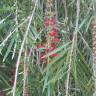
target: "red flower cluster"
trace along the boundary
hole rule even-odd
[[[45,45],[41,44],[38,44],[37,47],[38,49],[43,48],[41,49],[45,48]]]
[[[56,20],[57,19],[53,18],[48,21],[50,22],[51,20],[51,23],[48,24],[51,26],[51,30],[49,34],[51,37],[51,41],[52,41],[50,45],[50,52],[56,50],[57,48],[57,43],[61,42],[59,41],[61,40],[57,37],[61,36],[59,35],[59,31],[57,25],[56,24]],[[58,55],[58,53],[55,53],[50,56],[52,57],[57,57]],[[48,26],[47,25],[47,27],[48,27]]]
[[[60,41],[60,39],[56,38],[51,39],[53,40],[53,42],[59,43]]]
[[[50,36],[59,36],[58,31],[57,29],[53,28],[50,33]]]
[[[53,51],[57,49],[58,45],[57,47],[57,44],[60,43],[60,39],[57,37],[61,36],[59,35],[59,31],[57,26],[56,23],[56,19],[54,18],[50,18],[50,19],[47,17],[46,16],[44,22],[45,28],[50,28],[51,28],[51,32],[50,30],[49,34],[51,42],[49,46],[50,47],[46,47],[46,46],[41,44],[37,45],[37,49],[42,49],[45,51],[41,52],[40,57],[40,59],[41,61],[46,59],[45,56],[46,54]],[[53,58],[58,56],[58,53],[53,53],[55,54],[51,54],[51,58],[52,56]],[[49,26],[50,26],[51,27],[49,27]]]

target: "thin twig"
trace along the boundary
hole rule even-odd
[[[77,10],[76,23],[76,25],[73,38],[72,43],[73,41],[72,46],[69,60],[68,71],[67,79],[66,84],[66,96],[69,96],[69,87],[70,75],[71,69],[72,59],[72,55],[75,50],[73,49],[75,49],[74,46],[75,45],[76,47],[77,41],[77,37],[78,27],[79,29],[78,24],[79,20],[80,6],[80,0],[77,0],[77,5],[76,3]]]
[[[64,4],[65,14],[65,18],[69,17],[68,16],[67,7],[66,0],[62,0],[63,4]]]
[[[16,3],[16,9],[15,13],[16,15],[15,16],[16,28],[17,26],[16,31],[16,36],[18,40],[18,26],[17,28],[18,24],[18,4],[17,0],[15,1]],[[12,60],[14,57],[16,52],[17,42],[16,42],[14,46],[13,55],[12,56]]]
[[[28,82],[27,84],[28,72],[28,61],[27,63],[28,59],[27,57],[28,53],[27,50],[28,52],[27,45],[27,39],[26,41],[26,46],[25,51],[24,64],[24,74],[23,72],[24,76],[23,87],[23,96],[28,96],[29,95],[28,88],[28,84],[27,86]]]
[[[56,20],[58,20],[58,9],[57,0],[55,0],[55,8],[56,16]]]

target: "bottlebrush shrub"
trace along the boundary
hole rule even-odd
[[[50,30],[47,35],[49,35],[45,37],[50,38],[49,42],[44,43],[46,44],[41,44],[37,45],[38,50],[39,49],[43,49],[45,51],[41,52],[40,53],[40,59],[42,62],[45,58],[46,60],[45,55],[57,49],[58,45],[61,41],[58,37],[60,37],[59,30],[57,26],[56,20],[55,17],[50,18],[46,17],[45,17],[44,21],[44,25],[46,29],[46,30]],[[60,54],[57,53],[53,53],[55,54],[52,54],[49,56],[53,58],[58,56]],[[47,44],[48,44],[48,45],[47,46]]]

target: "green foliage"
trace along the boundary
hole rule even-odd
[[[3,90],[6,94],[6,96],[13,96],[12,94],[14,90],[13,91],[13,86],[10,82],[11,77],[9,73],[8,75],[9,70],[19,64],[17,83],[16,89],[15,96],[23,96],[24,81],[28,83],[29,93],[31,94],[28,96],[92,96],[94,90],[93,83],[94,85],[93,79],[94,79],[93,75],[92,64],[92,44],[91,23],[94,15],[93,12],[93,4],[92,0],[80,0],[80,6],[77,6],[77,4],[78,0],[65,0],[66,2],[66,6],[63,1],[64,0],[56,0],[57,4],[56,6],[57,8],[55,11],[58,13],[57,20],[59,27],[60,31],[60,35],[61,43],[57,45],[59,46],[56,50],[51,52],[44,56],[45,58],[49,57],[54,53],[58,52],[59,54],[60,55],[55,58],[50,58],[50,62],[40,63],[39,57],[39,53],[36,48],[37,44],[41,43],[45,43],[45,37],[47,33],[46,32],[44,26],[44,19],[46,7],[45,8],[46,2],[45,0],[2,0],[0,2],[0,58],[0,90]],[[25,65],[29,68],[27,80],[24,79],[24,67]],[[80,7],[80,11],[78,15],[78,7]],[[35,1],[37,1],[37,6],[35,2]],[[68,90],[68,95],[66,95]],[[29,18],[31,18],[32,15],[32,20]],[[19,63],[17,62],[19,59]],[[67,15],[66,13],[67,10]],[[21,55],[20,53],[21,50]]]

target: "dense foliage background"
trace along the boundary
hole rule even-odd
[[[40,52],[44,51],[44,49],[39,47],[40,48],[36,47],[41,44],[45,44],[44,45],[48,44],[47,40],[46,39],[50,38],[48,35],[48,30],[46,30],[44,23],[44,19],[46,16],[46,10],[48,10],[46,6],[48,5],[48,1],[53,1],[51,0],[0,0],[0,90],[1,94],[0,96],[92,96],[94,92],[94,81],[93,70],[92,65],[93,67],[92,52],[92,41],[91,22],[95,15],[94,8],[93,8],[95,4],[94,0],[55,0],[51,3],[53,7],[54,12],[53,10],[51,13],[56,15],[56,24],[58,25],[59,31],[59,37],[60,42],[56,43],[58,47],[54,50],[44,55],[46,59],[40,60]],[[50,57],[57,52],[59,55],[55,57]],[[28,92],[29,95],[24,95],[25,92]],[[47,59],[51,59],[49,61],[45,60]],[[7,95],[3,95],[3,93],[5,94]]]

